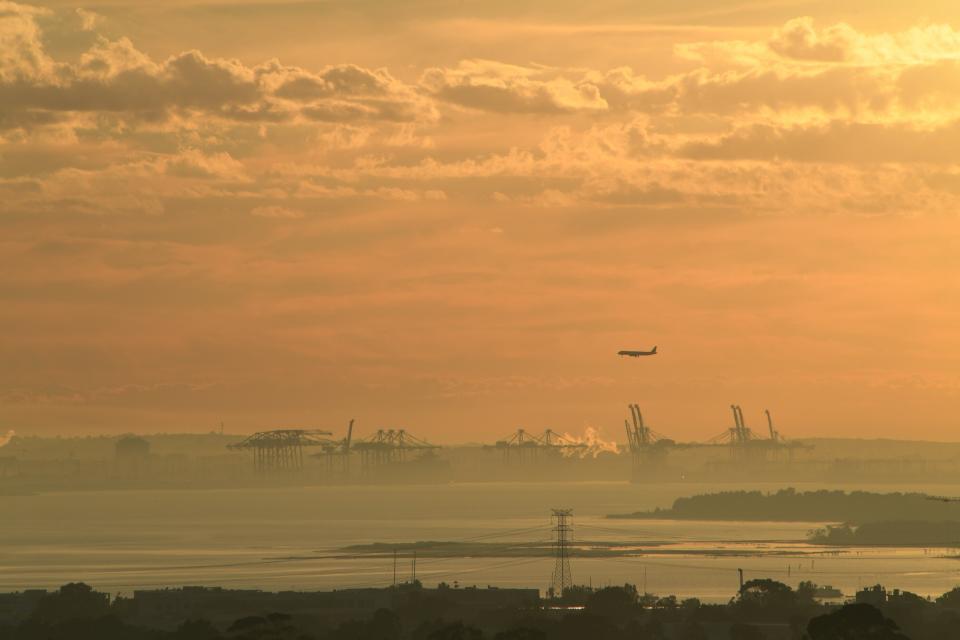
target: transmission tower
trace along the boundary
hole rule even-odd
[[[552,576],[551,589],[555,597],[562,597],[565,591],[572,586],[572,577],[569,559],[569,547],[572,540],[572,509],[553,509],[551,518],[555,537],[554,543],[555,547],[555,566]]]

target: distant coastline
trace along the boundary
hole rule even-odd
[[[612,519],[640,519],[727,521],[811,522],[832,523],[808,532],[807,542],[815,545],[856,546],[960,547],[960,504],[935,498],[921,493],[893,493],[885,494],[866,492],[822,491],[798,492],[793,489],[784,489],[771,494],[754,491],[736,491],[705,494],[676,499],[671,508],[606,516]]]
[[[960,504],[938,501],[923,493],[892,493],[886,494],[858,491],[851,492],[826,490],[802,492],[790,488],[771,493],[756,491],[730,491],[676,498],[671,508],[607,515],[611,519],[661,519],[684,520],[815,522],[844,523],[852,525],[890,520],[891,514],[896,514],[898,520],[937,522],[960,520]]]
[[[900,546],[923,547],[960,547],[960,521],[945,521],[939,522],[921,521],[891,520],[886,521],[862,524],[858,526],[842,525],[832,525],[811,532],[809,539],[810,543],[839,546]]]

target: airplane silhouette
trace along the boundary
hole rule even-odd
[[[655,345],[650,351],[628,350],[622,350],[618,352],[618,356],[638,357],[643,356],[649,356],[657,354],[657,348]]]

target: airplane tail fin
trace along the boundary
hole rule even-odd
[[[655,354],[657,353],[657,346],[654,346],[652,350],[652,353]]]

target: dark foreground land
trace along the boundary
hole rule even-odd
[[[541,599],[536,589],[461,588],[440,583],[436,589],[423,588],[418,582],[382,589],[351,589],[329,592],[264,592],[195,587],[136,592],[132,598],[111,598],[82,583],[67,584],[55,592],[33,591],[0,595],[0,638],[14,640],[431,640],[803,640],[938,640],[960,637],[960,587],[934,600],[877,586],[858,592],[855,602],[842,605],[817,602],[818,587],[803,582],[797,590],[769,579],[749,580],[727,605],[704,605],[697,600],[639,594],[633,585],[601,588],[571,587],[558,599]]]

